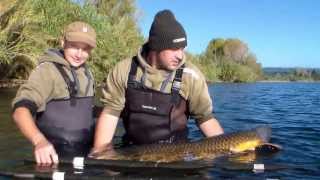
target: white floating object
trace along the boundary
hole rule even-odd
[[[82,167],[84,166],[84,157],[74,157],[73,162],[73,166],[75,167],[79,167],[77,168]]]
[[[57,172],[59,171],[55,172],[52,174],[52,180],[64,180],[64,178],[65,172]]]
[[[254,164],[253,169],[254,172],[262,172],[266,169],[265,168],[264,164]]]

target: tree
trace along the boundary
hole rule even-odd
[[[224,54],[223,49],[225,42],[225,40],[221,38],[216,38],[218,39],[212,39],[209,43],[206,49],[205,54],[205,58],[212,61],[212,62],[217,63],[221,59]]]
[[[263,74],[262,69],[262,67],[260,63],[257,63],[257,59],[255,55],[253,53],[249,53],[245,59],[244,60],[243,65],[248,66],[257,76],[257,78],[262,78]]]
[[[224,55],[228,58],[236,62],[237,63],[243,63],[243,62],[246,57],[248,53],[248,49],[247,45],[238,39],[227,39],[225,42],[223,49]]]
[[[311,76],[313,80],[318,81],[320,80],[320,74],[319,70],[313,69],[311,72]]]

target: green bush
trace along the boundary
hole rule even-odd
[[[95,28],[97,33],[97,47],[93,52],[92,56],[89,61],[98,82],[101,82],[108,72],[111,67],[118,61],[134,54],[143,41],[143,37],[136,26],[134,14],[135,7],[132,0],[118,1],[107,8],[113,12],[112,18],[109,14],[97,12],[104,12],[104,6],[97,6],[86,3],[82,5],[70,0],[21,0],[17,1],[11,1],[12,5],[7,8],[5,12],[11,12],[9,13],[0,14],[0,22],[7,22],[1,23],[0,40],[0,69],[5,70],[3,78],[24,78],[37,63],[37,59],[46,49],[54,47],[58,48],[63,29],[66,25],[73,21],[79,20],[87,22]],[[118,7],[132,8],[132,13],[122,13],[122,9]],[[25,66],[24,70],[17,73],[10,74],[10,72],[16,72],[17,67],[21,68]],[[15,65],[18,61],[20,65]],[[104,3],[109,3],[105,0]]]

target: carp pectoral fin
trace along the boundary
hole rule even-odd
[[[246,154],[244,153],[255,151],[255,148],[248,148],[244,150],[243,149],[231,148],[230,149],[230,154]]]
[[[88,155],[89,158],[98,159],[103,159],[108,160],[108,159],[112,160],[110,159],[116,160],[120,158],[119,154],[112,148],[113,149],[104,149],[100,151],[96,151],[92,152]]]
[[[279,152],[281,149],[282,151],[282,147],[280,145],[268,143],[263,143],[265,144],[262,144],[256,147],[255,149],[256,153],[261,154],[271,154]]]

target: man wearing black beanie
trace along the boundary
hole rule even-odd
[[[188,135],[187,123],[190,116],[195,119],[202,132],[208,137],[222,134],[223,130],[219,123],[212,114],[213,110],[212,104],[205,79],[202,73],[192,64],[185,60],[184,49],[187,45],[187,37],[184,29],[174,16],[170,10],[164,10],[157,13],[150,29],[148,42],[144,44],[137,55],[131,58],[122,61],[117,64],[107,77],[106,83],[102,90],[104,109],[97,122],[93,152],[97,152],[110,146],[120,115],[123,120],[125,130],[125,134],[123,138],[125,144],[131,144],[170,143],[186,140]]]
[[[185,48],[187,45],[187,39],[185,31],[181,24],[177,21],[171,11],[167,10],[163,10],[165,11],[160,11],[155,17],[149,32],[149,38],[148,45],[150,49],[151,50],[160,51],[166,49],[174,49]]]

